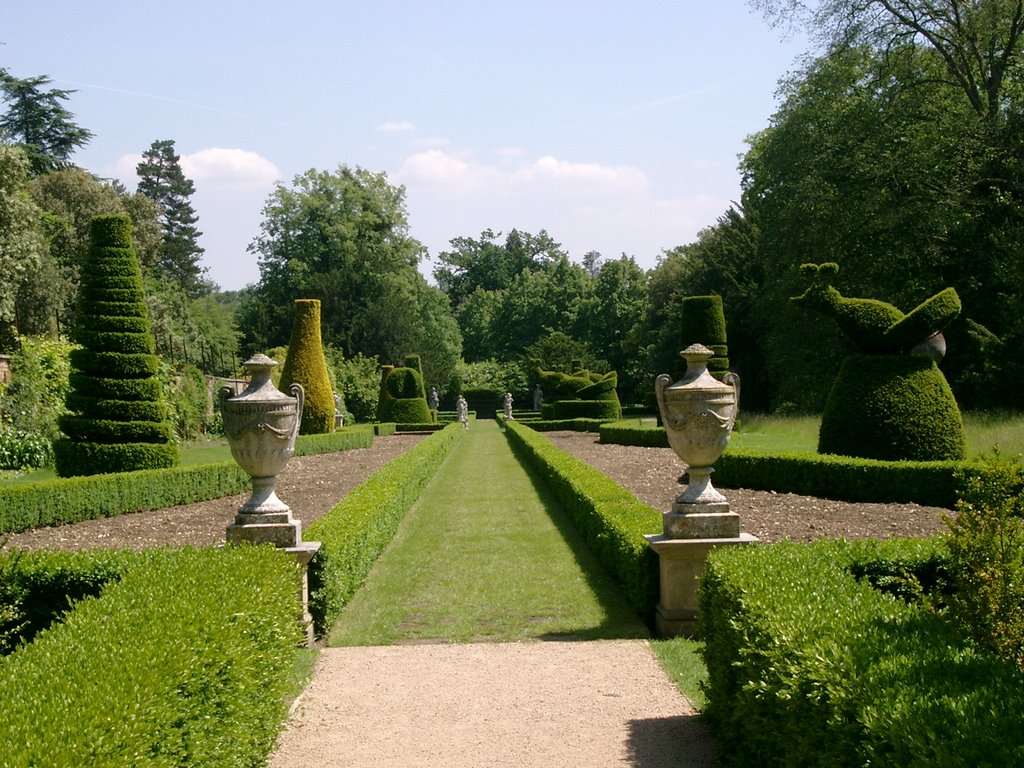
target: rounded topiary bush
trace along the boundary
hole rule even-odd
[[[279,389],[285,393],[294,382],[300,384],[305,392],[305,401],[300,428],[300,434],[325,434],[334,430],[335,412],[333,393],[323,352],[321,333],[320,301],[316,299],[296,299],[294,305],[294,320],[286,358],[281,374]]]
[[[72,370],[67,406],[71,413],[61,418],[60,425],[65,436],[54,444],[56,470],[62,476],[98,474],[174,466],[179,458],[157,374],[159,365],[149,324],[140,271],[131,242],[131,223],[127,216],[101,216],[91,220],[89,246],[79,291],[76,340],[84,347],[69,354]]]
[[[422,377],[416,369],[409,367],[399,367],[390,369],[381,389],[387,396],[382,398],[378,411],[380,421],[387,422],[424,424],[432,422],[432,415],[425,397]]]
[[[906,460],[917,461],[960,460],[966,457],[966,444],[961,415],[949,385],[934,361],[927,357],[902,355],[852,355],[845,360],[829,394],[823,414],[819,437],[818,452],[890,461]]]

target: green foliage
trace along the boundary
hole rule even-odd
[[[50,440],[38,434],[28,433],[18,430],[0,428],[0,469],[26,470],[41,467],[52,466],[54,461],[52,444]]]
[[[0,391],[0,423],[17,431],[38,435],[50,441],[59,436],[58,418],[65,412],[65,400],[69,390],[70,365],[68,356],[74,345],[39,337],[22,337],[20,347],[11,357],[12,381]]]
[[[1024,703],[1024,679],[1012,665],[994,659],[960,637],[942,617],[922,604],[903,600],[875,589],[868,578],[857,580],[853,572],[879,572],[881,560],[901,561],[902,565],[888,570],[909,573],[932,569],[943,544],[939,540],[898,542],[832,542],[810,545],[784,543],[766,547],[721,548],[710,555],[700,586],[700,618],[708,676],[705,715],[715,726],[724,764],[740,766],[786,765],[907,766],[1011,765],[1019,761],[1024,748],[1018,713]]]
[[[230,766],[262,764],[269,757],[285,715],[284,696],[300,632],[296,618],[298,578],[291,558],[270,548],[234,547],[223,549],[158,551],[139,557],[118,582],[108,584],[98,599],[81,601],[67,619],[10,656],[0,667],[0,705],[5,713],[0,728],[7,765],[124,765],[128,764]]]
[[[957,514],[948,543],[951,574],[956,586],[950,605],[950,614],[967,636],[1024,671],[1024,491],[1020,467],[1002,462],[993,462],[983,476],[964,477],[965,487],[957,508]]]
[[[418,369],[410,367],[385,368],[382,383],[382,397],[378,406],[377,419],[383,422],[410,423],[429,423],[433,421],[426,399],[423,381]],[[407,358],[407,362],[418,362],[418,357],[413,359]]]
[[[942,373],[930,358],[904,355],[858,355],[847,358],[834,383],[823,414],[818,447],[820,452],[892,461],[922,461],[960,460],[966,457],[966,445],[961,416],[955,399]]]
[[[375,417],[380,393],[380,384],[381,378],[377,357],[365,357],[360,352],[355,357],[339,359],[333,362],[334,373],[338,392],[342,397],[347,411],[356,422],[365,423],[373,421]]]
[[[67,398],[68,409],[81,417],[111,422],[161,422],[166,420],[166,407],[158,392],[159,383],[149,386],[143,383],[153,375],[147,372],[155,367],[157,361],[153,355],[153,340],[146,322],[139,324],[137,314],[100,314],[87,297],[101,295],[111,279],[113,291],[128,291],[134,302],[126,302],[129,307],[143,300],[141,277],[131,242],[131,219],[126,216],[97,216],[91,222],[89,255],[83,278],[83,297],[80,301],[79,335],[89,355],[71,356],[72,366],[82,363],[75,378],[75,385]],[[149,441],[128,441],[116,429],[110,430],[111,442],[85,441],[69,437],[59,440],[54,446],[57,471],[63,476],[117,472],[172,466],[177,462],[177,447],[153,432]],[[98,329],[112,327],[136,328],[132,331],[112,332]],[[111,384],[110,379],[124,379],[130,382],[119,386]],[[126,425],[126,431],[138,437],[139,431]],[[101,359],[110,365],[105,369],[96,366]],[[117,397],[109,396],[116,390]]]
[[[635,612],[650,625],[653,619],[658,590],[658,560],[643,535],[662,530],[661,516],[658,511],[637,501],[635,497],[605,475],[555,447],[551,442],[528,427],[509,420],[506,424],[506,432],[515,452],[531,469],[532,473],[548,486],[583,535],[588,545],[602,564],[618,582]]]
[[[344,606],[362,583],[374,562],[393,537],[399,524],[454,443],[464,433],[459,425],[451,425],[421,442],[364,481],[328,513],[311,524],[304,535],[309,539],[321,541],[321,547],[309,566],[309,607],[317,634],[321,636],[327,632]]]
[[[207,382],[201,371],[193,365],[187,364],[177,373],[162,361],[160,372],[160,382],[163,400],[167,404],[169,415],[168,420],[173,427],[174,434],[179,441],[190,441],[210,432],[214,427],[213,401]]]
[[[76,124],[72,115],[63,104],[74,91],[54,88],[44,89],[53,82],[50,77],[41,75],[18,79],[0,68],[0,93],[8,109],[0,116],[0,134],[6,143],[15,143],[23,149],[29,158],[33,175],[41,175],[70,165],[70,159],[75,150],[86,145],[93,136],[92,132]]]
[[[38,270],[45,251],[45,245],[41,228],[41,212],[27,193],[29,162],[24,152],[16,148],[0,144],[0,271],[4,276],[6,288],[0,294],[0,349],[8,352],[14,340],[8,330],[15,320],[16,288],[29,278]]]
[[[315,299],[296,299],[294,303],[295,312],[287,357],[281,373],[280,389],[286,392],[292,383],[299,383],[305,389],[305,401],[299,434],[319,434],[333,431],[335,422],[333,393],[326,365],[320,333],[320,301]]]
[[[680,351],[696,343],[709,347],[715,354],[708,362],[708,369],[713,372],[723,372],[728,370],[729,366],[725,315],[721,295],[708,295],[706,296],[687,296],[682,299],[680,342]]]
[[[50,480],[0,487],[0,533],[17,532],[39,527],[113,516],[148,509],[155,509],[235,495],[249,488],[251,480],[234,461],[220,462],[115,474]],[[373,433],[365,428],[345,429],[340,432],[324,435],[299,436],[296,441],[295,456],[368,447],[372,442]]]
[[[158,206],[160,226],[163,234],[159,255],[153,267],[155,275],[169,280],[178,285],[191,297],[195,298],[207,292],[208,288],[203,279],[205,269],[200,263],[204,250],[197,242],[202,233],[195,226],[198,220],[190,200],[195,191],[193,182],[183,174],[173,140],[157,140],[144,152],[135,172],[139,178],[138,191],[153,201]]]

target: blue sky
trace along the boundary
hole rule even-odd
[[[747,136],[764,128],[776,107],[776,86],[807,46],[802,39],[784,40],[741,0],[654,2],[526,0],[510,4],[384,0],[361,2],[180,0],[172,2],[13,2],[0,17],[0,64],[16,76],[50,75],[56,87],[77,89],[66,106],[96,136],[73,160],[94,173],[136,186],[135,164],[154,139],[172,139],[197,192],[193,197],[210,277],[226,290],[259,280],[257,261],[245,248],[258,232],[263,204],[277,181],[288,182],[310,168],[333,171],[341,164],[386,172],[391,183],[405,185],[411,233],[435,256],[456,236],[477,237],[484,229],[546,231],[578,261],[590,249],[614,259],[624,253],[651,268],[664,250],[695,240],[739,195],[737,163]]]

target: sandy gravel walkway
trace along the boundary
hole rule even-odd
[[[558,643],[538,642],[504,644],[428,645],[324,649],[312,681],[298,701],[270,765],[274,768],[345,766],[351,768],[479,768],[483,766],[526,768],[623,766],[705,768],[711,765],[711,739],[688,703],[660,668],[645,640]]]

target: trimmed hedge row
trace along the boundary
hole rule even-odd
[[[533,429],[540,432],[551,431],[569,430],[585,432],[597,433],[601,427],[605,422],[599,419],[585,418],[575,418],[573,419],[556,420],[536,419],[528,420],[529,426]],[[503,415],[501,419],[503,422]]]
[[[224,497],[244,492],[250,487],[250,479],[234,461],[60,479],[0,488],[0,533],[14,533],[39,527],[51,526]],[[347,428],[341,431],[325,435],[298,436],[294,454],[300,456],[371,447],[374,434],[369,428]]]
[[[644,534],[660,533],[663,527],[661,513],[636,499],[633,495],[602,473],[563,451],[527,426],[509,420],[505,425],[507,436],[516,454],[555,495],[604,567],[615,577],[633,608],[648,624],[652,623],[658,598],[659,574],[657,556],[649,546]]]
[[[297,598],[298,576],[291,557],[270,548],[232,547],[218,550],[160,550],[138,555],[116,583],[108,583],[99,598],[81,601],[65,619],[13,653],[0,666],[0,738],[5,766],[69,765],[230,766],[265,764],[287,712],[284,699],[297,647],[302,638]]]
[[[983,476],[987,470],[983,463],[951,461],[933,462],[887,461],[805,453],[764,454],[729,448],[715,464],[715,486],[786,492],[854,502],[913,503],[954,509],[967,478]],[[634,422],[614,422],[600,425],[601,443],[650,447],[669,447],[663,427],[639,425]]]
[[[322,542],[309,567],[309,606],[317,636],[327,633],[342,609],[365,579],[374,562],[394,536],[400,522],[463,432],[461,425],[453,424],[427,438],[405,453],[393,460],[354,489],[329,512],[310,525],[303,536],[306,540]]]
[[[1006,766],[1024,763],[1024,676],[1014,667],[978,650],[951,628],[942,616],[918,603],[909,603],[873,587],[868,579],[855,579],[853,571],[877,572],[884,561],[902,561],[891,572],[933,569],[941,543],[934,541],[792,543],[716,550],[710,557],[700,587],[703,653],[708,672],[706,715],[716,728],[723,764],[734,766],[793,765],[864,766],[903,768],[910,766]]]

